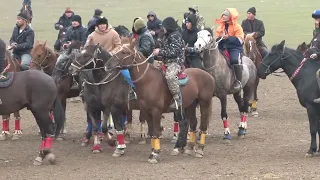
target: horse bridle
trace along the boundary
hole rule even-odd
[[[45,46],[45,54],[46,54],[42,61],[40,61],[40,63],[35,62],[37,61],[32,60],[31,62],[39,67],[39,68],[44,70],[45,69],[49,67],[51,65],[47,64],[49,65],[43,67],[42,64],[42,63],[46,62],[44,61],[48,59],[47,58],[51,56],[51,54],[47,48]]]
[[[77,61],[77,58],[75,58],[73,62],[72,61],[71,66],[75,67],[77,70],[81,70],[85,67],[91,63],[94,63],[94,68],[92,69],[96,69],[96,61],[94,60],[101,61],[103,60],[97,58],[97,54],[102,52],[99,50],[101,49],[97,48],[92,57],[88,62],[83,65]],[[76,64],[73,63],[75,62]]]
[[[285,51],[285,47],[283,47],[283,51],[282,52],[279,56],[278,58],[273,61],[268,65],[264,64],[266,63],[261,62],[261,64],[267,68],[265,72],[265,74],[270,74],[272,73],[270,69],[270,68],[272,65],[273,64],[279,60],[280,60],[280,61],[285,59],[291,56],[291,54],[285,57],[284,56]]]

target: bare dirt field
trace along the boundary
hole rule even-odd
[[[230,118],[230,126],[233,137],[231,145],[227,145],[222,141],[223,127],[220,117],[220,104],[217,98],[213,98],[213,118],[210,123],[209,134],[204,157],[200,159],[193,157],[183,157],[182,155],[175,157],[169,155],[173,147],[170,141],[172,133],[172,114],[167,114],[163,123],[166,129],[162,141],[161,163],[154,165],[150,165],[147,160],[151,147],[149,141],[147,145],[138,145],[136,140],[127,146],[125,156],[117,158],[111,156],[114,149],[105,143],[101,154],[92,154],[90,148],[81,147],[79,141],[85,129],[85,112],[81,103],[67,103],[67,127],[69,132],[66,141],[53,143],[53,151],[57,157],[57,165],[51,165],[46,161],[42,166],[36,167],[32,165],[40,145],[40,138],[37,134],[38,128],[35,121],[30,112],[22,110],[22,124],[23,134],[21,139],[17,141],[6,141],[0,142],[0,180],[45,179],[51,180],[126,179],[246,179],[320,179],[320,174],[318,173],[319,157],[309,158],[304,157],[309,147],[310,138],[308,121],[305,109],[301,107],[297,99],[295,90],[287,77],[279,77],[271,76],[260,83],[258,109],[260,117],[256,118],[249,117],[247,135],[245,139],[238,140],[236,136],[237,128],[240,118],[236,105],[231,95],[228,100],[228,111]],[[108,1],[108,7],[105,1],[99,0],[90,2],[85,0],[71,1],[73,0],[63,1],[38,0],[32,2],[35,16],[32,25],[36,32],[36,39],[42,41],[47,40],[52,47],[57,33],[53,28],[53,24],[63,12],[66,6],[70,6],[83,16],[83,21],[86,23],[95,8],[100,7],[104,10],[106,15],[114,25],[123,24],[131,28],[132,19],[137,16],[145,16],[146,12],[153,9],[162,17],[166,15],[174,15],[174,17],[181,17],[187,6],[195,3],[191,1],[174,0],[162,2],[144,1],[114,0]],[[285,39],[290,47],[296,47],[299,43],[311,39],[313,25],[310,13],[314,10],[313,4],[319,1],[310,0],[310,5],[302,4],[299,0],[283,1],[271,0],[263,4],[256,0],[254,5],[252,1],[238,0],[223,1],[217,5],[216,1],[209,5],[206,0],[199,0],[198,4],[208,22],[208,26],[211,26],[215,18],[219,17],[225,7],[237,7],[242,14],[241,19],[245,18],[245,11],[252,6],[256,6],[260,16],[265,22],[267,31],[266,42],[271,45]],[[1,22],[0,38],[9,39],[13,28],[17,11],[21,5],[21,1],[15,0],[8,6],[0,6]],[[134,124],[138,123],[138,113],[134,112]],[[14,128],[12,119],[9,127]],[[298,28],[305,27],[303,31]]]

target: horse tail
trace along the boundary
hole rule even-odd
[[[60,98],[57,96],[54,102],[53,109],[53,114],[56,125],[57,125],[55,134],[56,138],[60,133],[61,129],[64,127],[65,119],[65,113],[63,108],[62,105]]]

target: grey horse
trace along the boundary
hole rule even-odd
[[[221,117],[223,122],[224,128],[224,138],[227,142],[231,140],[231,134],[229,128],[228,122],[227,107],[227,95],[232,94],[238,106],[240,112],[241,120],[239,126],[238,137],[243,138],[245,137],[247,126],[247,120],[249,107],[249,103],[253,100],[256,87],[255,86],[255,82],[257,75],[257,70],[255,65],[252,60],[245,56],[242,57],[242,62],[243,72],[241,82],[242,88],[235,89],[233,86],[235,79],[234,71],[233,70],[228,63],[228,61],[223,54],[219,51],[218,47],[218,43],[212,35],[208,30],[203,30],[198,33],[198,38],[195,44],[195,49],[203,53],[203,62],[205,70],[211,74],[214,78],[216,86],[214,96],[218,97],[220,101],[221,105]],[[241,89],[243,89],[243,99],[241,96]]]

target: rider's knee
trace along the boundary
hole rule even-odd
[[[25,65],[29,66],[31,62],[32,58],[30,54],[23,54],[21,57],[21,65]]]

